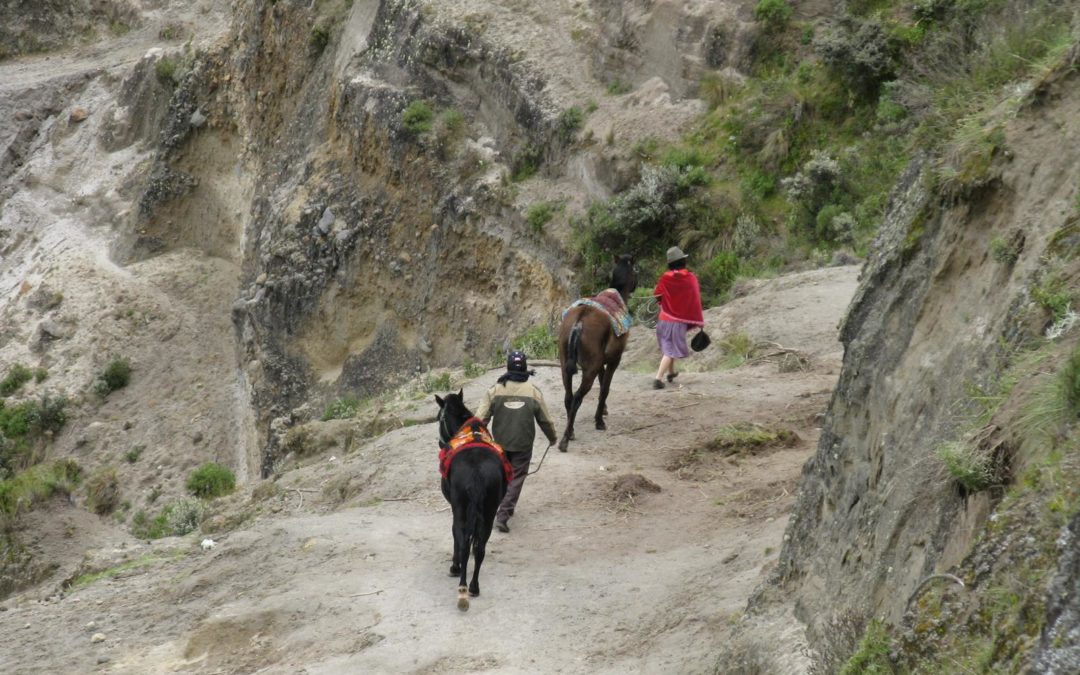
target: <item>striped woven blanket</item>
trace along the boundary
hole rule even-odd
[[[573,308],[584,305],[598,309],[604,312],[609,316],[616,336],[620,336],[628,332],[632,324],[632,316],[620,293],[615,288],[608,288],[595,296],[578,300],[571,304],[563,313],[564,317]]]

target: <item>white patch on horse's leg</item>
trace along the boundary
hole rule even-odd
[[[470,605],[468,597],[468,590],[466,586],[459,586],[458,592],[459,594],[457,604],[458,609],[462,611],[467,611]]]

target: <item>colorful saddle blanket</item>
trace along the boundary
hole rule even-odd
[[[610,318],[616,336],[620,336],[628,332],[632,324],[632,316],[620,293],[615,288],[608,288],[595,296],[578,300],[571,304],[563,313],[563,318],[573,308],[584,305],[604,311]]]
[[[494,440],[486,426],[478,417],[468,419],[454,437],[450,439],[448,446],[440,447],[439,456],[439,468],[442,478],[448,478],[452,460],[462,451],[469,448],[480,447],[485,448],[499,456],[502,462],[503,470],[508,484],[513,478],[513,469],[503,449]]]

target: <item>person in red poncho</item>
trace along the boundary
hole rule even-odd
[[[668,271],[661,276],[654,290],[654,296],[659,297],[660,311],[656,329],[657,340],[663,355],[653,385],[655,389],[665,388],[664,376],[671,383],[678,375],[675,369],[675,360],[688,357],[690,353],[687,343],[687,332],[692,327],[703,328],[704,322],[698,278],[686,268],[687,255],[678,246],[668,248],[667,255]]]

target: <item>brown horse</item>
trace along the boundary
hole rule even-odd
[[[558,446],[561,451],[567,451],[569,441],[574,438],[574,420],[583,400],[599,375],[600,381],[600,394],[595,416],[596,429],[603,431],[606,427],[603,417],[607,414],[606,403],[613,375],[620,362],[629,334],[628,330],[617,336],[610,316],[602,309],[588,305],[574,305],[565,312],[559,330],[559,356],[565,394],[564,401],[567,414],[567,425]],[[618,291],[624,307],[638,284],[633,255],[620,255],[615,257],[615,266],[611,274],[610,287]],[[573,391],[573,378],[579,367],[582,371],[582,378],[577,392]]]

